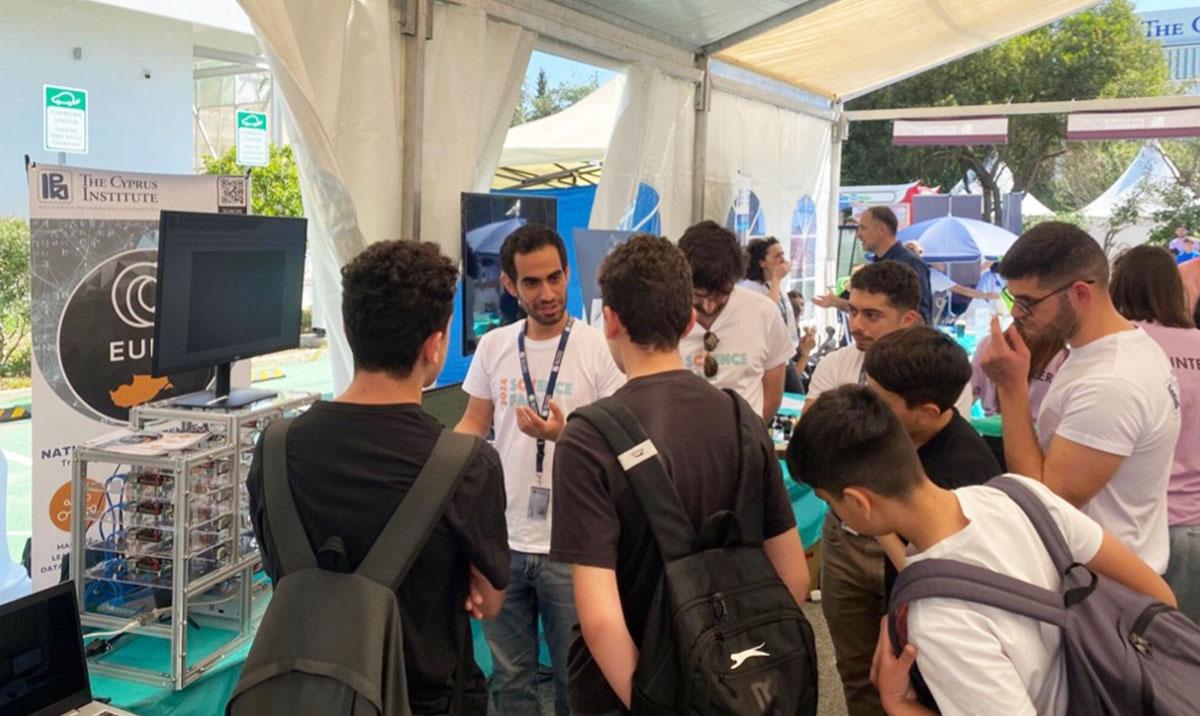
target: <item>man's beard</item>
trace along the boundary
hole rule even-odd
[[[558,324],[562,319],[566,309],[565,303],[560,303],[557,310],[552,314],[548,316],[534,306],[529,305],[522,302],[522,306],[528,318],[541,325],[546,326],[553,326]]]

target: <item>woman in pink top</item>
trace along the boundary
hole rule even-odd
[[[1160,247],[1142,245],[1125,252],[1115,262],[1110,285],[1114,305],[1121,314],[1138,325],[1159,344],[1168,357],[1178,380],[1182,427],[1175,451],[1167,498],[1170,529],[1170,560],[1164,577],[1177,596],[1180,610],[1196,621],[1200,621],[1200,330],[1196,329],[1180,275],[1169,252]]]

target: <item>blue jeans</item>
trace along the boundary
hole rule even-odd
[[[1200,525],[1180,525],[1169,528],[1170,546],[1170,554],[1169,563],[1164,578],[1176,596],[1180,611],[1196,622],[1200,622]]]
[[[491,697],[500,716],[538,716],[540,712],[536,679],[538,667],[539,643],[538,621],[540,617],[554,672],[556,716],[569,716],[568,687],[568,657],[572,629],[578,622],[569,565],[550,561],[546,555],[515,552],[511,556],[512,578],[500,614],[493,620],[483,622],[483,630],[493,656],[494,670],[490,685]]]

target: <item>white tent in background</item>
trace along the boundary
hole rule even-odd
[[[1140,212],[1143,217],[1163,208],[1159,196],[1159,191],[1175,183],[1179,172],[1155,141],[1144,143],[1138,154],[1125,171],[1107,190],[1082,210],[1083,215],[1091,219],[1108,219],[1115,209],[1132,198],[1140,197]]]
[[[1139,220],[1132,225],[1120,229],[1110,240],[1109,250],[1111,255],[1125,248],[1144,243],[1155,226],[1152,215],[1163,207],[1160,197],[1160,191],[1176,182],[1178,171],[1156,142],[1151,141],[1144,144],[1138,154],[1125,171],[1107,190],[1082,210],[1090,234],[1103,244],[1110,229],[1109,221],[1116,209],[1132,199],[1138,202]]]
[[[1047,207],[1031,193],[1026,192],[1022,201],[1021,208],[1022,217],[1045,216],[1050,216],[1056,213]],[[965,188],[962,180],[949,192],[953,194],[982,194],[983,192],[980,181],[973,171],[969,171],[970,184]],[[1014,181],[1013,175],[1007,164],[1002,164],[996,180],[1003,195],[1013,191]]]
[[[519,166],[577,162],[599,162],[604,159],[624,90],[625,76],[619,73],[603,85],[563,111],[509,128],[498,166]]]

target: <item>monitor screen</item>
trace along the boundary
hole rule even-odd
[[[0,713],[21,716],[37,713],[52,706],[58,708],[53,713],[64,713],[90,702],[91,697],[84,660],[73,582],[67,582],[0,607]]]
[[[462,330],[463,355],[472,355],[480,338],[490,330],[513,322],[522,316],[516,300],[506,292],[501,282],[500,252],[506,238],[518,228],[528,223],[542,224],[555,229],[557,222],[557,199],[513,194],[482,194],[462,193],[461,198],[462,256],[464,256]]]
[[[157,278],[154,366],[155,375],[216,365],[299,346],[306,229],[305,219],[163,211],[161,220]]]

